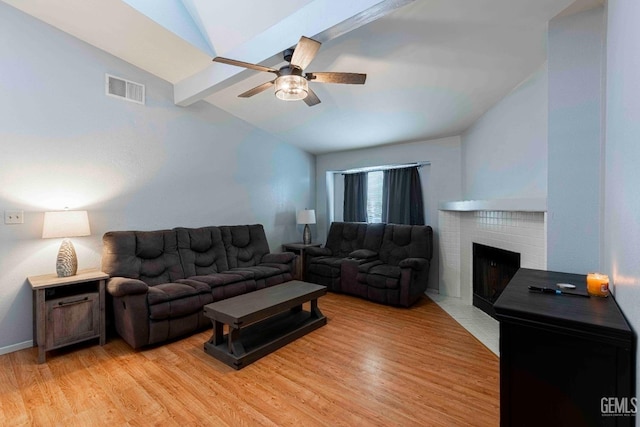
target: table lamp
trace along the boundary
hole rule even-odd
[[[90,235],[90,229],[87,211],[72,211],[66,210],[62,211],[45,212],[42,238],[64,238],[61,244],[57,257],[56,266],[56,270],[58,277],[67,277],[75,275],[77,271],[77,256],[73,245],[69,238]]]
[[[311,234],[309,224],[315,224],[316,222],[315,209],[306,209],[298,212],[297,215],[297,224],[303,224],[305,225],[303,233],[303,244],[311,244]]]

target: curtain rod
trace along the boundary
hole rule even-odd
[[[413,162],[413,163],[386,165],[375,166],[369,167],[355,168],[336,172],[341,173],[344,175],[348,174],[352,174],[364,172],[374,172],[388,170],[393,169],[397,169],[415,167],[419,168],[425,165],[430,165],[430,162]]]

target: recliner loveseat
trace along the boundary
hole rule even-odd
[[[193,228],[175,228],[171,230],[143,231],[113,231],[105,233],[103,240],[102,270],[110,276],[106,287],[113,300],[113,319],[116,330],[123,339],[134,348],[158,343],[194,332],[212,325],[211,321],[203,316],[203,306],[211,302],[242,294],[291,280],[296,255],[289,252],[271,254],[262,224]]]
[[[431,226],[332,222],[325,247],[306,249],[306,280],[327,286],[328,290],[359,296],[375,302],[391,305],[408,307],[415,303],[424,293],[427,287],[432,251],[433,232]]]

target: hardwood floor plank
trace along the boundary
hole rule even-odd
[[[47,364],[37,365],[37,350],[29,349],[0,356],[0,425],[26,425],[211,426],[354,426],[458,426],[494,426],[499,424],[499,362],[497,357],[427,297],[410,309],[389,307],[343,295],[330,293],[319,300],[319,306],[329,320],[326,325],[246,367],[237,371],[205,353],[202,346],[211,336],[210,329],[185,338],[136,352],[117,337],[110,337],[105,346],[86,345],[48,353]]]
[[[275,396],[284,401],[283,405],[295,406],[299,408],[300,423],[312,425],[326,425],[325,419],[333,419],[332,415],[341,409],[340,402],[335,398],[340,396],[333,392],[334,387],[330,378],[318,385],[319,371],[315,369],[317,365],[317,358],[312,365],[301,358],[296,358],[295,353],[292,358],[280,352],[268,361],[267,369],[260,373],[265,377],[262,381],[263,387],[266,393],[271,396]],[[363,417],[358,414],[350,414],[342,420],[341,425],[362,425]],[[339,388],[336,393],[345,393],[347,389]]]
[[[20,424],[26,424],[28,420],[26,409],[13,369],[14,364],[11,356],[7,354],[7,357],[0,357],[0,425],[9,425],[10,422],[16,422]]]
[[[345,382],[339,377],[328,375],[326,371],[305,363],[305,382],[318,394],[327,401],[333,403],[334,410],[330,415],[345,420],[345,425],[375,425],[383,422],[402,425],[409,425],[409,419],[403,411],[399,411],[397,407],[387,406],[385,400],[380,398],[379,389],[372,383],[367,383],[366,378],[362,378],[357,385],[352,382]],[[298,370],[286,369],[281,375],[288,375],[293,382],[303,376]],[[380,408],[385,408],[384,419]]]

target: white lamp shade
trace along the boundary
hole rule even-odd
[[[315,224],[316,222],[315,210],[313,209],[304,209],[306,210],[302,210],[297,213],[297,224]]]
[[[90,229],[87,211],[56,211],[52,212],[45,212],[42,238],[62,238],[84,236],[90,235]]]

